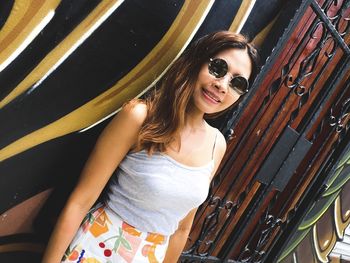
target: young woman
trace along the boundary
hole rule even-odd
[[[222,134],[206,122],[204,117],[224,112],[230,108],[240,97],[248,91],[249,84],[248,79],[252,77],[257,69],[257,52],[242,35],[221,31],[206,36],[193,43],[172,65],[158,83],[156,92],[146,100],[134,100],[124,105],[121,111],[114,117],[101,134],[82,172],[79,182],[70,196],[58,220],[43,258],[43,263],[75,262],[177,262],[188,236],[197,207],[206,200],[210,182],[222,159],[226,149],[226,143]],[[107,184],[107,191],[105,202],[96,205],[89,211]]]

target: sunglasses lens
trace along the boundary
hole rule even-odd
[[[246,93],[248,90],[248,82],[245,78],[240,76],[235,76],[231,81],[231,87],[236,90],[241,94]]]
[[[227,62],[223,59],[217,58],[213,59],[210,59],[208,66],[209,73],[217,78],[221,78],[225,76],[228,72],[228,66]],[[233,91],[237,92],[241,95],[247,92],[249,84],[247,79],[241,76],[234,76],[230,82],[230,85]]]
[[[211,74],[217,78],[221,78],[221,77],[225,76],[228,71],[228,66],[226,61],[222,59],[216,58],[217,59],[213,59],[210,61],[208,67],[210,75]]]

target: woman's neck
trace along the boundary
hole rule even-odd
[[[186,127],[195,130],[199,129],[203,129],[205,126],[204,113],[200,111],[194,107],[190,107],[186,113],[185,126]]]

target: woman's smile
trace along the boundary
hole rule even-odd
[[[215,104],[217,104],[221,102],[220,98],[219,98],[213,93],[204,88],[202,90],[203,97],[209,102]]]

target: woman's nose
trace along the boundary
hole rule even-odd
[[[231,79],[229,75],[230,74],[226,74],[226,75],[218,79],[216,79],[215,86],[219,91],[227,93],[226,92],[228,91],[229,87],[230,79]]]

